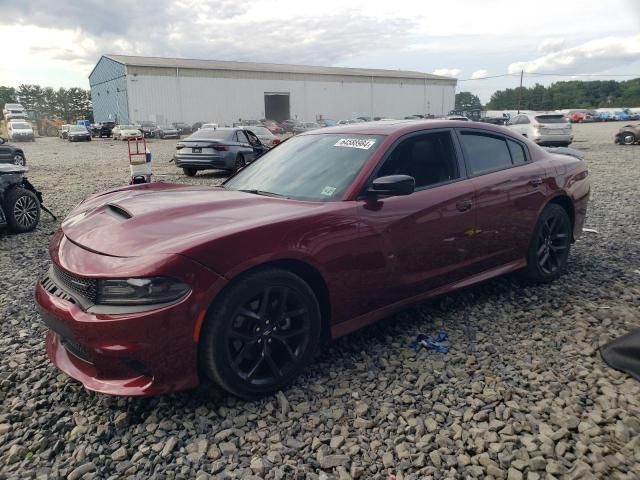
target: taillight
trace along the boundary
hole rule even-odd
[[[272,144],[273,145],[275,146],[276,145],[282,142],[280,141],[282,140],[275,138],[277,139],[273,139]]]
[[[176,144],[176,150],[179,150],[185,147],[185,145],[181,144]]]
[[[537,128],[538,129],[543,128],[543,125],[542,124],[534,123],[533,126],[533,128]]]
[[[207,147],[212,148],[217,151],[228,151],[228,147],[227,145],[219,144],[215,143],[217,144],[211,144]]]

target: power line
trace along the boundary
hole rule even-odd
[[[506,73],[508,74],[503,74],[499,75],[489,76],[474,78],[462,79],[458,79],[459,82],[468,81],[472,81],[490,79],[495,78],[506,77],[511,76],[511,77],[515,76],[519,76],[519,72],[518,74]]]

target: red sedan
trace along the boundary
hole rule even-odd
[[[412,120],[348,125],[312,131],[287,140],[219,186],[191,186],[158,183],[129,186],[89,197],[70,214],[50,243],[51,267],[36,286],[36,298],[48,328],[47,351],[52,363],[91,390],[118,395],[150,395],[190,388],[209,379],[235,395],[250,398],[276,391],[292,381],[313,358],[322,336],[339,337],[387,316],[410,304],[520,269],[534,280],[545,282],[559,277],[567,262],[570,245],[582,231],[590,190],[585,163],[577,158],[549,152],[502,127],[470,122]]]

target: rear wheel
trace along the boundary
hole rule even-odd
[[[236,172],[246,166],[246,162],[243,156],[242,155],[238,155],[236,159],[235,166],[235,170]]]
[[[624,132],[622,135],[622,143],[625,145],[632,145],[636,142],[636,138],[634,134],[630,132]]]
[[[183,172],[184,172],[186,176],[193,177],[197,174],[197,169],[193,168],[191,168],[183,167]]]
[[[235,282],[221,295],[205,320],[200,341],[200,364],[207,377],[232,394],[249,399],[272,393],[282,388],[296,378],[308,363],[312,360],[318,344],[321,328],[321,317],[318,302],[310,286],[294,273],[278,269],[265,269],[245,276]]]
[[[5,212],[7,221],[12,231],[18,233],[22,233],[31,231],[38,225],[40,214],[40,205],[36,195],[32,192],[20,187],[10,189],[6,194],[3,207]]]
[[[548,282],[556,279],[562,274],[567,265],[571,240],[571,222],[565,209],[555,204],[550,204],[545,207],[538,220],[531,240],[527,257],[527,264],[526,273],[529,278],[538,282]]]

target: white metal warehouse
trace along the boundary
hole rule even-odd
[[[113,55],[103,55],[89,76],[95,121],[115,121],[121,123],[152,121],[162,124],[177,122],[215,122],[221,125],[230,125],[241,120],[253,120],[268,118],[280,121],[290,118],[314,122],[317,118],[347,119],[359,116],[401,118],[408,115],[421,114],[443,115],[454,108],[456,79],[411,71],[310,66]]]

